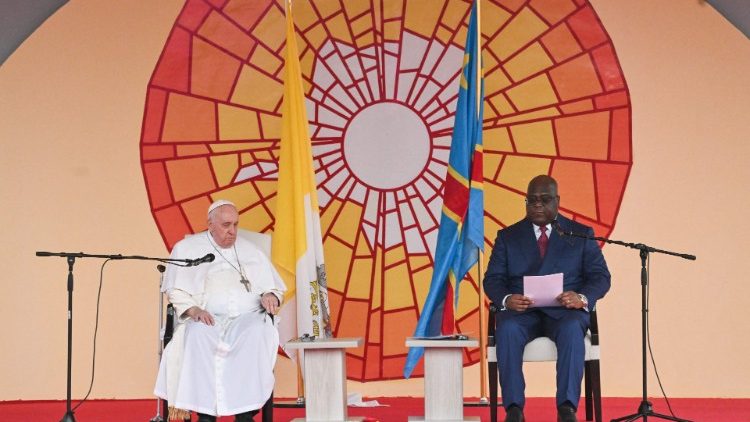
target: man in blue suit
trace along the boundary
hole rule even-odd
[[[484,280],[484,291],[494,303],[502,306],[496,317],[497,354],[503,404],[506,410],[506,422],[523,422],[523,415],[525,382],[522,370],[522,358],[525,345],[536,337],[545,336],[555,341],[558,350],[557,369],[557,391],[556,400],[559,422],[575,422],[584,368],[584,338],[590,322],[589,312],[610,288],[610,273],[596,241],[573,237],[560,237],[556,225],[563,231],[593,235],[593,229],[558,215],[559,198],[556,180],[543,174],[532,179],[528,186],[526,201],[526,218],[499,231],[492,252]],[[563,273],[563,292],[556,299],[560,306],[535,308],[533,300],[524,295],[523,277]]]

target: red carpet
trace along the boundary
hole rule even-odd
[[[677,417],[697,422],[750,422],[750,399],[671,399],[670,402]],[[76,422],[148,422],[156,413],[156,400],[97,400],[84,403],[75,414]],[[66,406],[64,401],[15,401],[11,402],[0,402],[0,421],[29,422],[59,422],[64,415]],[[370,421],[393,422],[406,421],[409,416],[423,416],[423,399],[410,398],[374,398],[389,407],[365,408],[349,408],[349,416],[368,416]],[[525,414],[528,422],[556,422],[556,415],[552,398],[530,398],[527,403]],[[605,421],[615,418],[635,413],[640,402],[640,398],[603,398],[603,416]],[[277,408],[274,412],[274,420],[281,422],[304,416],[304,409]],[[482,421],[489,421],[489,407],[465,407],[465,416],[480,416]],[[663,400],[653,399],[654,411],[663,414],[668,414],[668,409]],[[231,417],[219,418],[219,422],[233,422]],[[503,409],[498,409],[499,421],[503,420],[504,414]],[[579,413],[579,419],[583,420],[584,412],[582,404]],[[661,419],[649,418],[653,422]]]

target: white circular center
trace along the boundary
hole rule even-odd
[[[430,137],[423,120],[411,109],[397,103],[385,102],[371,105],[361,111],[350,121],[344,136],[344,157],[350,169],[359,180],[371,187],[385,190],[401,187],[413,181],[423,170],[429,158],[430,152]]]

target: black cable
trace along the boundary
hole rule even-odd
[[[98,292],[97,296],[96,309],[95,327],[93,339],[93,352],[92,361],[91,380],[90,385],[88,391],[85,396],[71,411],[72,413],[87,400],[92,390],[93,386],[95,370],[96,346],[97,334],[98,332],[99,318],[100,300],[103,283],[103,273],[105,265],[111,260],[111,258],[105,260],[102,265],[100,271],[100,276]]]
[[[668,407],[670,413],[672,417],[677,418],[677,417],[672,409],[671,405],[663,387],[656,365],[655,360],[652,349],[650,339],[650,331],[649,324],[648,311],[646,314],[647,336],[646,335],[649,353],[654,370],[660,389]],[[647,312],[649,308],[650,291],[650,280],[647,286],[646,300],[647,306]],[[650,276],[650,253],[647,260],[647,272]]]

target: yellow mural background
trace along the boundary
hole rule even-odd
[[[2,251],[7,263],[1,281],[0,307],[6,317],[4,345],[0,350],[0,400],[61,399],[65,397],[65,283],[67,266],[61,258],[35,258],[35,250],[136,254],[162,256],[167,253],[151,216],[139,163],[138,147],[146,85],[182,0],[126,3],[70,2],[49,19],[0,68],[0,193],[6,236]],[[750,174],[745,162],[750,153],[746,138],[750,98],[750,42],[708,5],[697,1],[672,0],[659,2],[599,0],[591,1],[613,40],[629,86],[633,111],[633,167],[613,237],[698,255],[696,263],[659,255],[652,256],[651,322],[652,342],[660,374],[670,397],[750,397],[747,328],[743,300],[750,292],[741,263],[750,245],[739,216],[750,201],[745,181]],[[101,305],[94,398],[150,398],[156,367],[158,274],[152,263],[114,262],[107,265]],[[640,392],[640,307],[639,260],[636,252],[608,246],[604,250],[613,274],[613,289],[600,306],[603,353],[603,391],[605,396],[638,396]],[[89,382],[99,261],[79,260],[75,266],[73,396],[83,397]],[[349,385],[349,390],[369,395],[422,395],[421,379]],[[527,365],[528,396],[554,396],[553,365]],[[277,367],[277,397],[296,395],[294,367],[284,361]],[[465,395],[479,395],[477,365],[466,368]],[[653,375],[649,391],[658,392]],[[729,212],[718,211],[732,204]]]

